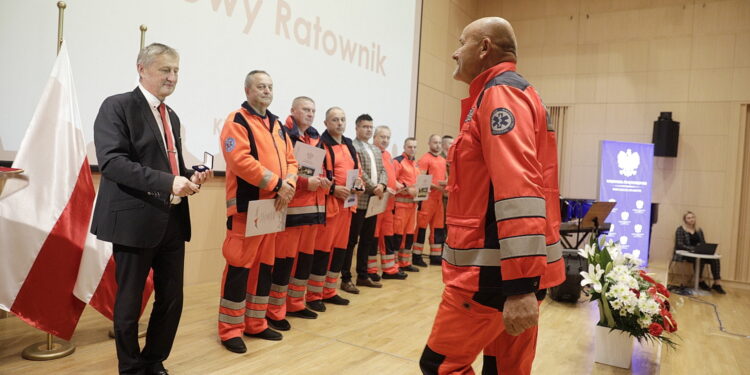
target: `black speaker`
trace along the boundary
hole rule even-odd
[[[563,259],[565,263],[566,273],[566,278],[561,285],[550,288],[550,297],[556,301],[565,302],[577,302],[579,298],[582,289],[581,284],[582,277],[580,272],[588,269],[588,261],[579,255],[577,249],[563,249]]]
[[[672,112],[660,112],[659,118],[654,123],[652,139],[652,143],[654,144],[654,156],[671,157],[676,157],[678,152],[678,144],[680,123],[672,120]]]

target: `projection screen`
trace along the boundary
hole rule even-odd
[[[107,96],[132,90],[137,86],[136,58],[139,48],[141,23],[147,26],[146,43],[161,42],[176,48],[180,54],[180,72],[176,92],[165,101],[180,115],[183,126],[183,147],[187,165],[196,163],[205,150],[216,155],[215,168],[223,171],[218,136],[226,116],[244,101],[243,82],[246,74],[253,69],[268,70],[274,81],[274,101],[269,109],[283,120],[289,114],[292,98],[303,95],[313,98],[318,106],[314,125],[322,132],[325,109],[332,106],[341,106],[347,114],[347,136],[354,137],[354,121],[359,114],[370,113],[376,125],[389,125],[393,131],[391,144],[400,151],[404,138],[414,135],[421,0],[275,0],[67,0],[64,37],[69,50],[90,164],[96,164],[93,140],[93,122],[100,105]],[[4,79],[0,104],[0,160],[13,161],[54,62],[57,30],[56,1],[12,0],[0,3],[0,43],[4,51],[0,66]]]

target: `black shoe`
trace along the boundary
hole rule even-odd
[[[318,314],[314,312],[309,309],[305,308],[305,309],[298,311],[290,312],[292,311],[287,311],[286,315],[292,317],[296,317],[304,319],[316,319],[318,316]]]
[[[228,350],[235,353],[245,353],[247,350],[245,343],[241,337],[234,337],[227,340],[221,342],[224,347]]]
[[[255,334],[251,334],[244,331],[244,335],[250,337],[273,341],[281,341],[283,337],[282,334],[270,328],[266,328],[265,330]]]
[[[402,271],[415,272],[419,272],[419,269],[411,265],[404,267],[400,267],[401,272]]]
[[[320,300],[313,300],[315,301],[310,301],[306,303],[309,309],[319,312],[324,312],[326,311],[326,307],[324,303]]]
[[[699,288],[703,290],[710,291],[711,289],[704,281],[700,281],[699,284]]]
[[[327,298],[322,300],[323,302],[338,305],[348,305],[350,301],[341,297],[338,295],[334,295],[333,297]]]
[[[168,371],[163,367],[162,363],[159,363],[154,365],[149,369],[147,369],[146,374],[149,375],[168,375]],[[244,343],[243,346],[244,348]]]
[[[267,322],[270,327],[276,330],[281,331],[287,331],[291,329],[291,325],[290,324],[286,319],[276,320],[266,317]]]
[[[712,287],[712,289],[720,294],[726,294],[726,292],[722,287],[721,285],[715,284]]]
[[[442,257],[440,256],[430,256],[430,265],[442,265]]]
[[[423,259],[421,255],[413,255],[412,260],[413,265],[421,267],[427,267],[427,265]]]
[[[372,280],[376,282],[380,281],[381,279],[380,275],[376,273],[368,273],[369,278]]]
[[[403,280],[407,278],[408,274],[400,270],[396,273],[392,274],[383,273],[382,278],[384,279],[388,279]]]

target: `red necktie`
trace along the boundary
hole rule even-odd
[[[176,150],[174,144],[173,136],[171,126],[167,120],[165,104],[161,103],[158,108],[161,118],[166,141],[167,152],[170,165],[172,172],[175,176],[179,176],[179,171],[177,162],[176,157]]]

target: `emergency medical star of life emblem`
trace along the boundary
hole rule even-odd
[[[507,133],[513,129],[515,124],[515,120],[514,116],[510,110],[506,108],[500,108],[493,110],[490,119],[491,131],[493,135],[501,135]]]
[[[235,142],[234,138],[230,137],[226,139],[224,143],[225,151],[228,152],[228,153],[233,151],[235,147]]]

